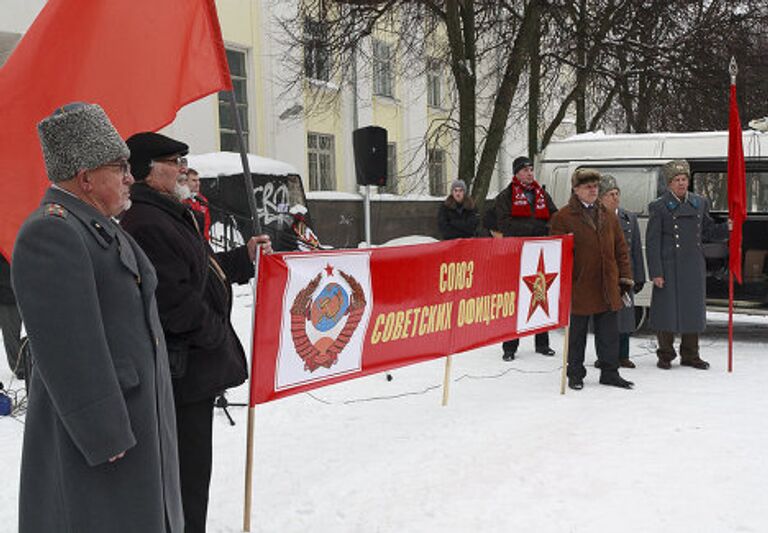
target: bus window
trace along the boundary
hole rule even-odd
[[[693,176],[693,191],[709,199],[711,211],[728,211],[727,172],[696,172]],[[746,172],[746,189],[747,211],[751,213],[768,213],[768,172]]]

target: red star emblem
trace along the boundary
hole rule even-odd
[[[522,278],[531,293],[531,298],[527,320],[529,320],[537,308],[541,308],[549,318],[548,299],[548,290],[558,275],[558,273],[546,273],[544,263],[543,250],[540,251],[536,273],[529,276],[523,276]]]
[[[329,264],[327,264],[327,265],[324,269],[326,273],[327,276],[329,277],[333,275],[333,272],[334,268]]]

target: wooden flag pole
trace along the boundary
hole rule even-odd
[[[451,363],[452,365],[452,355],[449,355],[446,357],[444,378],[443,389],[442,406],[446,406],[448,402],[450,389]]]
[[[247,431],[246,457],[245,476],[245,480],[243,530],[245,532],[251,532],[252,492],[253,453],[253,430],[255,419],[255,407],[248,407]]]
[[[565,394],[566,385],[567,367],[569,347],[569,331],[570,327],[569,325],[565,327],[564,341],[562,370],[561,375],[561,387],[560,391],[561,395]]]

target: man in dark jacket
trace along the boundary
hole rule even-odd
[[[515,159],[513,163],[514,176],[509,186],[500,193],[495,200],[496,217],[499,231],[506,237],[522,237],[545,236],[549,233],[549,223],[550,219],[557,209],[549,194],[535,181],[532,162],[526,157],[521,156]],[[549,336],[547,331],[535,335],[535,349],[537,353],[548,356],[552,356],[556,353],[549,346]],[[503,343],[503,360],[508,361],[514,360],[519,344],[519,339],[514,339]]]
[[[156,272],[142,250],[111,218],[124,210],[129,200],[129,186],[133,181],[127,161],[129,150],[100,106],[75,102],[59,109],[38,124],[48,177],[53,183],[44,196],[40,208],[30,215],[17,236],[12,261],[12,281],[29,340],[34,363],[31,370],[21,471],[18,532],[22,533],[63,532],[93,533],[182,532],[184,528],[180,493],[174,410],[166,347],[155,300]]]
[[[4,256],[0,256],[0,328],[2,332],[5,349],[9,365],[18,379],[24,379],[24,372],[23,361],[20,360],[19,353],[21,345],[21,319],[11,284],[11,272],[10,265]]]
[[[635,368],[635,364],[629,359],[629,337],[635,330],[635,320],[634,295],[642,290],[646,277],[646,272],[638,220],[635,214],[620,207],[621,192],[615,178],[604,173],[599,184],[600,200],[607,210],[616,214],[619,221],[630,256],[634,285],[633,290],[627,293],[631,305],[622,307],[618,314],[619,336],[619,358],[620,366],[626,368]]]
[[[440,207],[438,213],[438,226],[443,240],[475,237],[479,218],[473,199],[467,195],[466,183],[460,179],[455,179],[451,185],[451,193]]]
[[[217,394],[246,381],[247,367],[243,349],[230,322],[232,300],[231,283],[246,283],[254,274],[253,262],[259,244],[264,244],[269,252],[269,240],[267,236],[253,237],[246,245],[228,252],[214,253],[204,238],[191,209],[180,201],[178,178],[186,173],[186,144],[156,133],[147,132],[137,134],[126,140],[131,152],[130,162],[137,182],[131,188],[132,207],[123,216],[121,224],[140,244],[156,268],[159,280],[157,291],[158,306],[169,349],[176,406],[182,497],[187,533],[205,531],[212,460],[212,426],[214,401]]]
[[[634,385],[619,375],[617,311],[623,307],[621,292],[629,291],[634,287],[626,244],[616,216],[605,208],[598,200],[599,171],[591,169],[577,169],[572,176],[573,194],[568,204],[553,217],[551,231],[553,235],[573,233],[574,243],[572,294],[567,372],[569,387],[575,390],[582,389],[585,375],[584,358],[588,326],[591,318],[594,325],[597,356],[601,373],[599,383],[629,389]]]
[[[690,167],[685,159],[668,162],[662,169],[662,174],[668,185],[668,190],[660,197],[649,205],[649,220],[646,233],[646,251],[648,258],[649,273],[654,285],[650,313],[650,326],[658,332],[657,366],[662,369],[671,369],[671,362],[676,356],[673,344],[675,333],[681,334],[680,356],[682,365],[706,370],[710,364],[699,357],[698,334],[706,328],[706,267],[702,249],[702,239],[727,236],[727,224],[717,224],[711,219],[707,200],[703,197],[688,191],[690,179]]]

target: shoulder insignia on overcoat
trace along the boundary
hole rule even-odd
[[[57,203],[50,203],[46,204],[45,215],[48,216],[55,216],[66,219],[68,213],[64,207]]]

